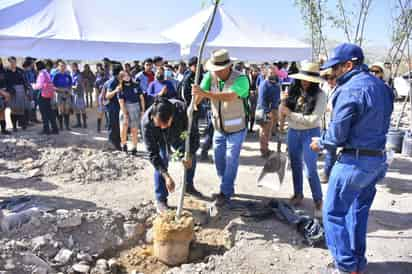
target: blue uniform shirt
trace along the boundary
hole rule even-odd
[[[109,111],[120,111],[120,107],[117,96],[114,96],[109,100],[109,104],[107,106]],[[104,84],[107,85],[107,89],[106,90],[111,92],[111,91],[115,90],[119,83],[119,81],[113,76]]]
[[[55,73],[52,79],[54,85],[58,88],[71,88],[73,84],[72,78],[69,72],[62,73],[59,71]]]
[[[125,83],[124,86],[123,90],[121,90],[118,94],[118,98],[120,99],[124,99],[125,103],[131,104],[136,103],[140,103],[140,95],[142,95],[142,93],[139,87],[134,83]]]
[[[267,80],[263,80],[259,86],[258,95],[257,105],[262,108],[263,108],[265,113],[270,113],[273,109],[277,109],[279,104],[280,98],[280,88],[278,83],[272,83],[271,81]]]
[[[353,70],[345,74],[337,79],[337,87],[332,102],[333,110],[331,124],[320,140],[321,147],[340,147],[357,149],[380,150],[384,150],[386,142],[386,137],[390,124],[390,119],[393,109],[394,96],[389,87],[382,81],[369,73],[362,67],[358,67]]]

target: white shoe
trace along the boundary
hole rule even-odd
[[[169,208],[167,204],[167,202],[161,201],[157,201],[155,202],[156,208],[156,210],[158,214],[161,214],[167,211]]]

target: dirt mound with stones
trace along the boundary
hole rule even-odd
[[[132,244],[136,244],[138,240],[144,236],[147,226],[151,226],[151,218],[155,213],[155,209],[152,203],[140,205],[130,210],[129,214],[125,215],[107,210],[97,210],[90,212],[79,210],[68,210],[64,209],[50,210],[43,206],[30,216],[30,220],[24,224],[20,224],[15,227],[7,227],[6,220],[14,213],[7,213],[0,217],[0,221],[2,229],[0,241],[0,270],[7,274],[16,273],[22,274],[27,273],[92,273],[96,274],[123,273],[118,263],[110,257],[119,250],[127,247]]]
[[[136,157],[117,151],[110,151],[99,147],[95,148],[89,145],[80,146],[76,144],[72,146],[60,146],[57,140],[33,136],[25,138],[13,138],[0,140],[0,155],[4,156],[0,161],[0,172],[2,168],[9,170],[16,170],[30,177],[48,177],[57,176],[64,181],[68,181],[80,183],[105,182],[125,179],[139,181],[138,171],[144,168],[145,162],[142,157]]]

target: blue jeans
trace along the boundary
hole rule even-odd
[[[207,126],[205,130],[205,137],[204,142],[202,146],[201,152],[203,155],[207,155],[209,150],[212,146],[213,142],[214,129],[213,127],[211,115],[212,115],[210,110],[207,113]]]
[[[361,272],[365,269],[367,261],[365,257],[367,225],[369,212],[376,193],[376,183],[384,177],[387,169],[387,165],[385,161],[384,157],[372,157],[360,156],[358,157],[346,154],[341,154],[331,172],[326,200],[323,209],[323,221],[327,246],[334,258],[336,265],[341,271],[354,272],[356,271]]]
[[[317,162],[318,154],[310,149],[310,145],[312,137],[320,137],[320,129],[316,128],[304,130],[298,130],[289,128],[287,137],[288,151],[291,164],[293,178],[294,192],[295,195],[303,195],[303,162],[305,163],[306,171],[310,185],[312,196],[314,201],[318,201],[322,200],[322,191],[320,181],[317,170]]]
[[[169,193],[167,189],[165,181],[163,177],[159,171],[155,170],[154,174],[155,190],[155,194],[156,200],[163,202],[167,202],[167,200]],[[186,186],[193,186],[193,180],[195,172],[196,166],[196,155],[192,155],[192,168],[188,170]],[[167,150],[167,148],[163,147],[162,146],[159,150],[160,156],[165,166],[168,167],[169,160],[169,156]]]
[[[324,163],[324,174],[328,177],[329,177],[332,169],[337,159],[337,155],[336,148],[327,148],[326,151]]]
[[[245,140],[247,129],[234,133],[226,134],[215,130],[213,139],[214,155],[215,164],[218,176],[221,182],[220,191],[227,197],[233,196],[234,192],[234,182],[236,178],[239,164],[240,153],[243,141]]]

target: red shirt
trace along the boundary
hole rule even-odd
[[[155,77],[153,72],[152,71],[148,72],[150,73],[144,72],[144,74],[148,79],[148,84],[150,84],[153,80],[154,82]]]

